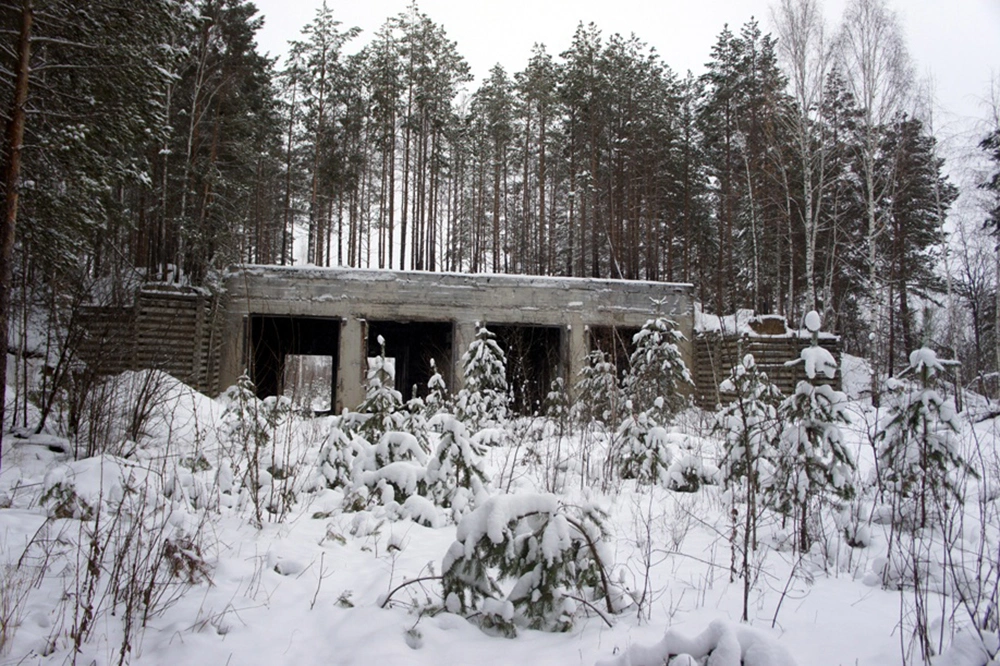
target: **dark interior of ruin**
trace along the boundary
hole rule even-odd
[[[395,387],[402,395],[404,401],[411,399],[415,387],[418,396],[423,397],[427,394],[427,384],[432,375],[431,363],[433,359],[441,375],[447,379],[450,375],[450,363],[452,346],[453,326],[452,322],[415,322],[367,321],[367,355],[372,358],[380,353],[378,337],[382,336],[385,343],[385,352],[387,357],[395,359]]]
[[[551,382],[558,377],[564,378],[562,346],[563,348],[562,331],[560,327],[488,324],[488,329],[496,335],[498,343],[507,356],[507,381],[512,393],[511,407],[515,413],[526,416],[544,411],[545,398],[549,391]]]
[[[249,319],[249,336],[250,348],[248,356],[252,353],[251,376],[258,398],[280,395],[283,390],[282,381],[286,356],[291,355],[331,356],[333,369],[330,390],[330,405],[335,404],[336,370],[339,356],[340,320],[304,317],[253,315]]]
[[[589,336],[589,350],[601,350],[606,354],[609,361],[613,362],[620,378],[629,370],[629,359],[635,348],[633,337],[640,330],[636,328],[626,328],[607,326],[593,326],[588,328]]]

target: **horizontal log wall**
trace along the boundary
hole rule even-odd
[[[84,307],[80,315],[85,333],[79,349],[79,357],[100,374],[114,374],[129,370],[149,368],[162,370],[198,390],[213,394],[218,392],[219,358],[219,300],[193,290],[161,289],[147,287],[140,292],[133,308]]]
[[[711,334],[698,336],[694,339],[696,398],[700,407],[711,410],[719,403],[728,404],[734,396],[718,391],[719,384],[730,375],[731,370],[744,355],[753,354],[756,363],[778,387],[784,395],[790,395],[799,381],[808,380],[802,363],[787,367],[785,363],[800,358],[801,350],[811,345],[810,337],[778,336],[753,336],[739,337]],[[822,337],[818,344],[831,352],[840,364],[840,352],[839,337]],[[821,374],[812,380],[814,384],[827,383],[837,390],[841,389],[841,372],[839,368],[835,376],[831,381]]]

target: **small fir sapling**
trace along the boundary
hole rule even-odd
[[[732,557],[731,576],[740,575],[744,582],[743,607],[743,621],[748,619],[750,587],[752,579],[750,551],[757,548],[757,524],[761,503],[762,482],[775,457],[779,428],[777,406],[781,399],[780,391],[757,366],[752,355],[747,353],[738,365],[734,366],[729,377],[720,384],[720,391],[733,395],[733,399],[718,415],[715,431],[723,436],[723,450],[720,465],[720,479],[732,496]],[[744,510],[742,525],[738,520],[738,500],[743,500]],[[741,562],[737,567],[737,554],[742,555]]]
[[[888,416],[877,433],[879,466],[883,487],[891,490],[900,500],[896,518],[900,520],[909,519],[921,527],[927,526],[928,514],[935,508],[945,508],[950,500],[962,502],[962,489],[956,479],[956,473],[960,471],[975,477],[976,473],[964,458],[959,448],[959,425],[953,402],[936,389],[938,376],[945,371],[945,364],[929,348],[921,348],[910,353],[908,368],[900,376],[913,376],[917,383],[908,385],[895,379],[890,382],[890,390],[897,394],[890,408]]]
[[[321,449],[319,459],[320,471],[324,478],[328,489],[350,489],[355,483],[354,473],[358,459],[364,455],[365,449],[370,445],[362,439],[337,425],[332,425],[326,441]]]
[[[642,484],[658,483],[666,478],[666,473],[671,461],[671,455],[666,444],[666,432],[659,424],[662,417],[662,398],[658,398],[651,408],[639,413],[627,415],[620,425],[616,434],[617,445],[612,449],[613,456],[612,464],[623,479],[633,479]],[[631,407],[631,401],[626,401],[626,408]]]
[[[602,350],[596,349],[588,354],[585,365],[580,372],[577,383],[578,399],[575,406],[575,417],[585,425],[596,422],[607,425],[619,422],[623,400],[618,380],[616,367]]]
[[[635,478],[641,483],[656,483],[665,478],[671,455],[667,448],[664,428],[685,403],[681,388],[683,384],[693,385],[690,374],[681,356],[677,343],[684,339],[682,334],[674,329],[674,324],[663,316],[648,321],[633,338],[636,348],[630,358],[630,369],[623,382],[626,414],[617,431],[618,444],[611,449],[612,464],[624,478]]]
[[[426,398],[424,399],[425,413],[425,417],[430,420],[439,413],[448,412],[450,408],[450,401],[447,386],[443,377],[438,370],[434,359],[430,359],[431,371],[431,376],[428,381],[427,386],[428,390]]]
[[[409,433],[398,431],[390,431],[383,433],[376,445],[368,448],[355,464],[360,469],[357,477],[361,484],[369,489],[385,505],[390,505],[394,502],[402,504],[410,496],[424,493],[426,469],[428,454],[417,438]]]
[[[506,421],[508,412],[509,395],[506,377],[506,357],[495,336],[486,326],[482,325],[477,328],[476,336],[462,358],[464,386],[456,398],[456,416],[466,424],[470,431],[476,432],[485,428],[498,426]]]
[[[642,328],[633,338],[635,349],[629,360],[629,371],[624,380],[625,397],[633,402],[632,408],[636,412],[646,411],[655,407],[664,421],[671,419],[686,403],[683,386],[693,387],[693,380],[677,345],[685,339],[682,333],[676,329],[676,324],[667,318],[661,316],[647,321]],[[657,405],[657,399],[661,399],[663,404]]]
[[[797,524],[798,546],[803,553],[809,550],[811,539],[809,524],[810,515],[830,494],[839,500],[850,500],[854,495],[853,477],[855,468],[853,457],[844,442],[840,425],[849,423],[846,411],[847,397],[826,383],[815,386],[809,381],[799,381],[793,394],[783,400],[779,408],[779,420],[784,424],[774,462],[775,468],[769,489],[775,508],[786,515],[791,515]],[[815,380],[820,374],[828,380],[835,378],[838,366],[832,354],[819,345],[820,316],[814,310],[806,315],[804,324],[811,335],[811,345],[801,351],[800,358],[785,364],[791,366],[802,364],[809,380]]]
[[[385,432],[401,430],[405,416],[403,412],[402,394],[394,388],[395,373],[393,364],[385,357],[385,339],[379,335],[377,339],[380,349],[379,355],[371,359],[367,375],[366,397],[357,411],[368,417],[359,428],[359,433],[370,442],[377,442]]]
[[[484,448],[473,441],[463,423],[449,414],[441,413],[432,419],[431,426],[441,431],[441,436],[436,451],[427,464],[426,479],[426,495],[438,506],[450,510],[456,520],[473,509],[479,498],[485,495],[489,480],[483,468]]]
[[[458,525],[456,539],[445,556],[442,566],[445,606],[450,612],[477,613],[483,628],[511,636],[515,635],[517,625],[549,631],[565,631],[571,628],[581,601],[590,606],[599,599],[610,613],[615,610],[606,573],[607,556],[604,548],[607,532],[604,525],[605,515],[596,507],[574,507],[560,504],[554,495],[523,494],[492,497],[464,518]]]

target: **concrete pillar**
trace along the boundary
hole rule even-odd
[[[579,379],[580,374],[586,363],[586,357],[589,352],[587,336],[587,328],[578,317],[573,322],[567,326],[564,332],[564,340],[568,342],[566,352],[568,356],[566,366],[568,374],[565,380],[571,402],[577,398],[576,384]]]
[[[218,385],[216,393],[220,393],[229,387],[235,385],[239,377],[247,368],[249,362],[245,357],[248,346],[249,325],[248,318],[241,312],[230,313],[226,318],[223,330],[227,333],[222,336],[222,340],[218,346],[219,362],[219,370]]]
[[[456,393],[464,387],[464,382],[462,358],[475,338],[476,332],[476,321],[455,321],[453,325],[452,348],[452,377],[446,379],[451,393]]]
[[[362,403],[365,397],[366,347],[364,319],[348,317],[342,320],[339,344],[337,374],[337,386],[335,400],[335,409],[338,414],[345,409],[354,410]]]

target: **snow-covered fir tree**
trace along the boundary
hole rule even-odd
[[[762,477],[771,467],[776,454],[776,442],[780,431],[777,410],[781,397],[780,391],[758,367],[752,355],[747,353],[720,385],[720,391],[732,395],[732,401],[718,413],[715,430],[723,436],[723,448],[720,464],[720,479],[730,493],[732,504],[732,535],[731,542],[733,557],[731,573],[743,577],[743,621],[749,617],[749,598],[752,579],[750,551],[756,549],[757,535],[757,523],[761,506]],[[737,555],[741,560],[737,567]],[[739,513],[742,507],[742,521]]]
[[[616,467],[623,478],[635,478],[641,483],[655,483],[663,479],[671,457],[665,445],[665,428],[685,403],[682,385],[693,386],[691,376],[681,356],[677,343],[685,339],[671,321],[662,316],[647,321],[643,327],[633,338],[636,348],[630,357],[629,371],[623,381],[624,415],[616,433],[616,443],[610,450],[612,466]]]
[[[473,442],[465,425],[452,415],[441,413],[433,418],[431,425],[442,433],[436,451],[427,464],[426,479],[426,494],[437,506],[451,510],[453,516],[456,520],[473,509],[478,498],[484,495],[488,481],[483,465],[484,448]]]
[[[606,515],[596,507],[578,507],[561,504],[555,495],[518,494],[492,497],[462,520],[456,532],[456,540],[449,549],[442,564],[445,607],[453,613],[479,611],[482,627],[513,637],[518,626],[554,631],[570,630],[580,605],[573,597],[590,603],[600,600],[610,612],[614,610],[607,574],[609,562],[604,543],[608,535],[604,523]]]
[[[574,409],[575,416],[581,423],[586,424],[597,422],[603,424],[613,424],[619,421],[623,402],[616,367],[605,352],[595,349],[588,354],[586,363],[579,373],[576,388],[578,396]]]
[[[462,359],[464,385],[456,399],[456,416],[466,424],[470,431],[477,432],[483,428],[499,425],[506,421],[508,412],[509,396],[506,374],[506,358],[493,333],[484,325],[479,325],[475,337]]]
[[[438,370],[435,360],[433,358],[430,360],[431,370],[431,376],[428,380],[427,385],[428,392],[424,400],[425,408],[425,415],[427,419],[431,419],[437,414],[448,411],[450,407],[450,401],[446,382]]]
[[[684,389],[693,387],[693,380],[677,345],[685,339],[674,322],[662,316],[646,321],[642,329],[633,336],[635,350],[629,358],[629,371],[623,383],[624,392],[627,399],[632,401],[632,409],[636,412],[646,411],[655,406],[662,419],[669,419],[685,405]],[[656,406],[657,398],[662,399],[662,405]]]
[[[847,398],[843,393],[835,390],[827,383],[813,385],[812,381],[821,376],[829,380],[836,376],[838,365],[830,352],[819,345],[820,316],[814,310],[806,315],[805,324],[811,335],[811,345],[800,352],[800,358],[786,365],[803,365],[809,381],[799,381],[792,395],[783,400],[779,408],[779,419],[783,426],[774,463],[775,469],[768,488],[772,503],[778,510],[793,517],[797,525],[798,545],[802,553],[808,551],[811,541],[810,519],[813,512],[831,495],[840,500],[850,499],[854,494],[853,474],[855,466],[852,454],[845,445],[840,425],[850,423],[846,412]]]
[[[385,355],[385,339],[379,335],[377,339],[380,346],[380,355],[370,359],[367,376],[366,397],[357,410],[368,418],[359,426],[359,433],[371,443],[377,443],[385,432],[397,430],[401,430],[405,419],[401,393],[394,388],[395,372],[394,366]]]
[[[914,378],[913,384],[896,380],[890,381],[890,388],[896,395],[890,407],[889,414],[876,436],[880,443],[877,453],[882,487],[897,495],[896,519],[923,527],[928,524],[928,516],[952,500],[962,500],[960,473],[975,474],[960,450],[958,437],[959,424],[953,402],[937,389],[937,380],[946,367],[929,348],[920,348],[910,354],[908,368],[901,374]]]

